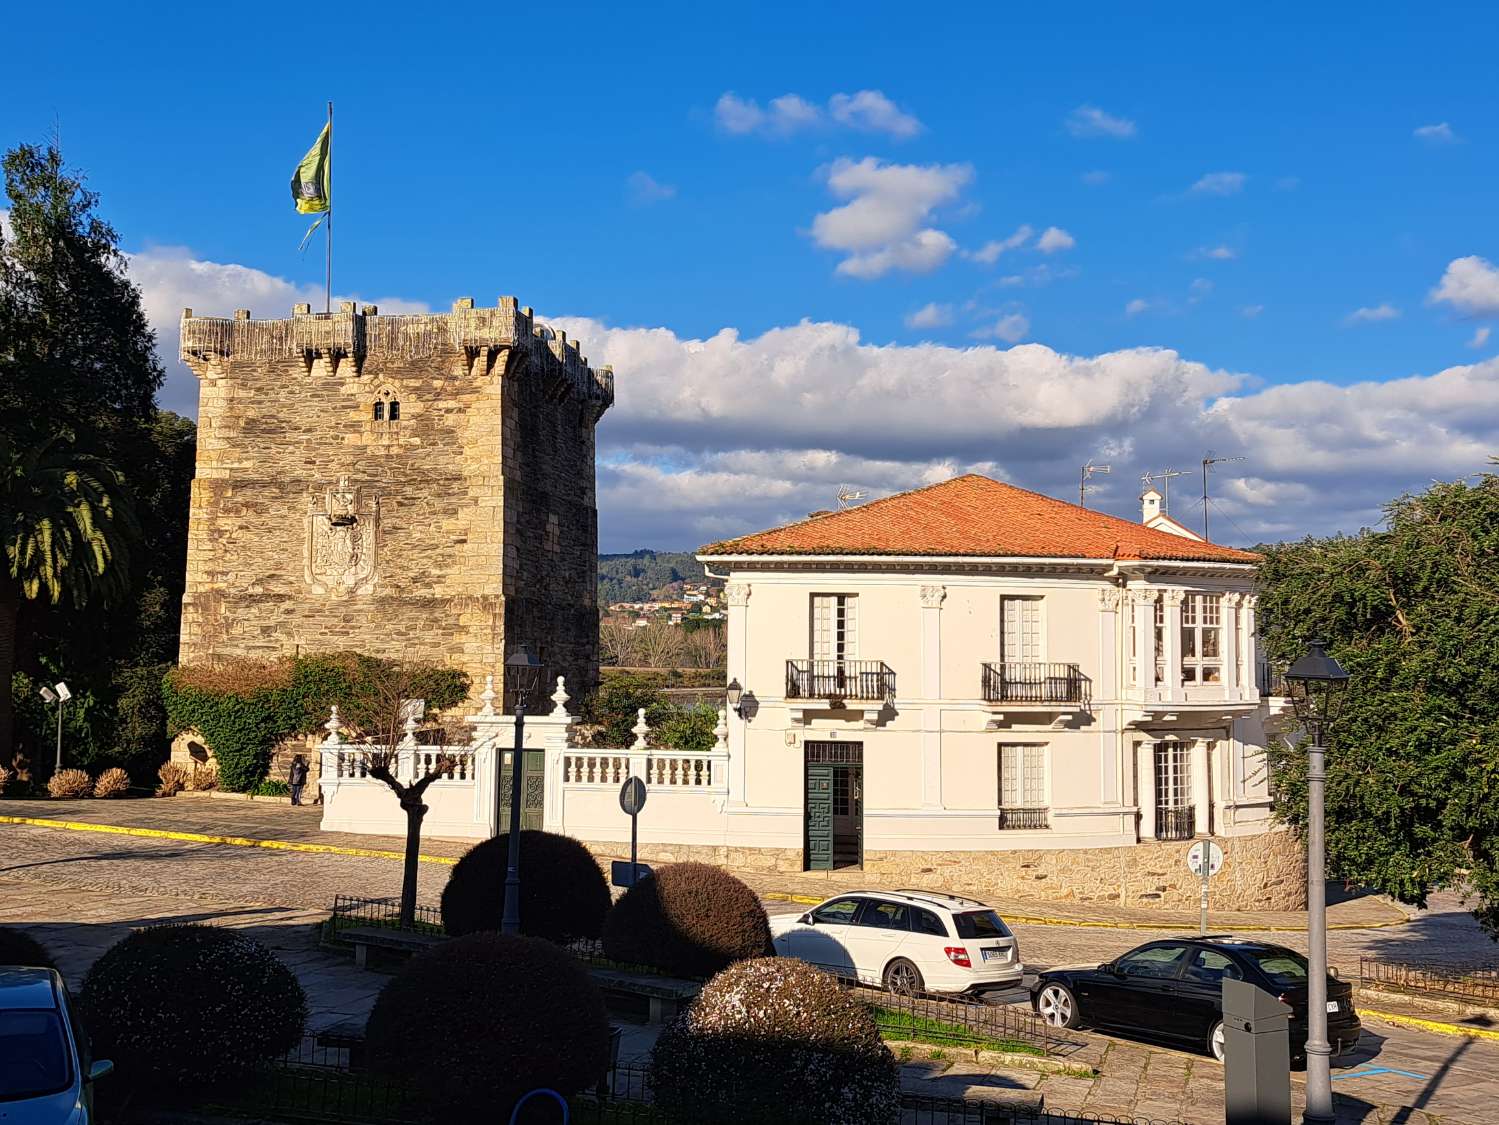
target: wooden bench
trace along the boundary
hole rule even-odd
[[[648,1023],[663,1024],[674,1018],[682,1007],[696,997],[703,987],[701,982],[607,968],[590,968],[590,974],[605,994],[625,997],[644,998],[648,1005]]]
[[[353,945],[356,968],[366,969],[369,949],[374,948],[410,955],[442,943],[448,939],[443,936],[371,926],[337,930],[337,940]]]

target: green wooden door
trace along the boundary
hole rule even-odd
[[[831,870],[833,866],[833,764],[809,763],[806,768],[805,816],[806,832],[805,855],[806,867],[810,870]]]
[[[521,820],[522,828],[528,830],[540,830],[543,826],[544,804],[544,750],[528,750],[523,751],[524,765],[522,779],[522,801]],[[512,768],[513,751],[505,751],[502,755],[500,790],[501,803],[499,820],[501,833],[508,832],[511,814]]]

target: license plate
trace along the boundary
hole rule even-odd
[[[1326,1001],[1326,1011],[1329,1013],[1337,1013],[1340,1009],[1340,1003],[1337,1001]]]
[[[1005,961],[1009,960],[1010,954],[1010,950],[1006,949],[992,948],[981,948],[982,960],[986,962],[991,961]]]

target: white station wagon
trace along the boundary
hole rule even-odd
[[[776,953],[813,963],[840,976],[902,992],[924,991],[956,993],[999,989],[1019,984],[1024,972],[1017,941],[997,912],[980,902],[934,891],[854,891],[834,897],[801,915],[779,915],[770,920]]]

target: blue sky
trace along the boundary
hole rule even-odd
[[[1129,515],[1145,468],[1194,467],[1208,447],[1250,458],[1224,475],[1223,513],[1241,541],[1372,523],[1380,500],[1430,479],[1475,472],[1499,445],[1499,383],[1487,330],[1499,316],[1498,232],[1499,126],[1491,63],[1499,16],[1479,6],[1264,5],[1217,13],[1195,5],[1002,11],[996,5],[429,7],[365,5],[330,18],[293,20],[284,6],[73,10],[64,33],[47,9],[16,11],[0,123],[0,142],[43,138],[58,119],[68,159],[86,169],[132,258],[167,351],[181,304],[224,313],[231,299],[271,316],[321,282],[321,253],[296,253],[304,224],[289,206],[288,175],[335,99],[336,290],[416,307],[511,293],[582,335],[586,351],[619,367],[620,405],[601,430],[601,519],[605,547],[682,546],[803,514],[841,482],[883,493],[971,467],[1066,496],[1088,456],[1118,463],[1094,502]],[[191,410],[192,378],[173,362],[166,404]]]

